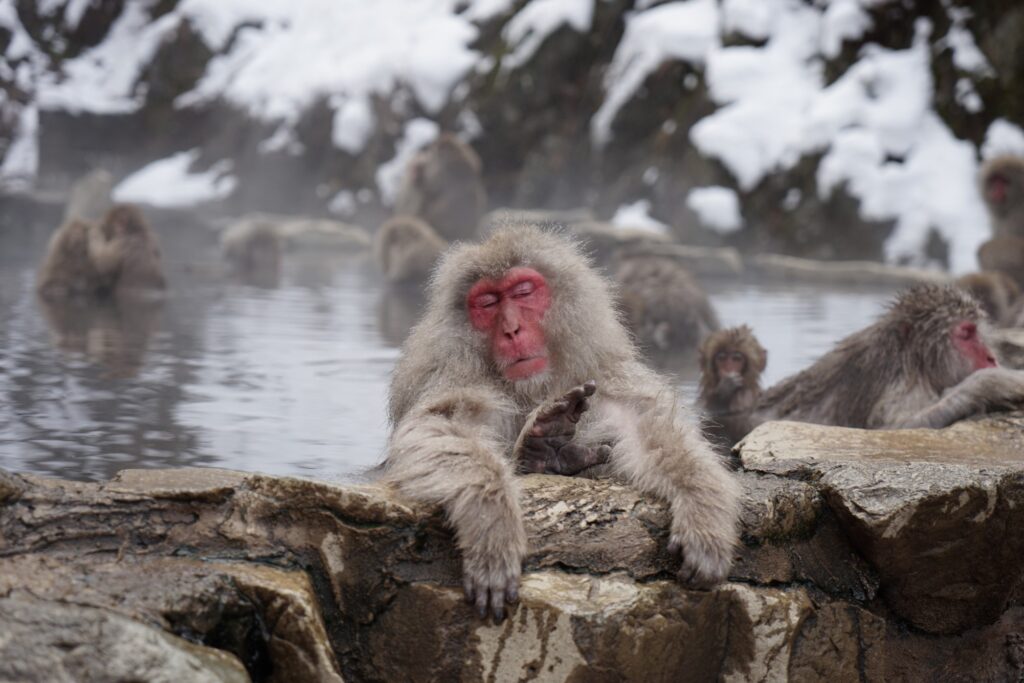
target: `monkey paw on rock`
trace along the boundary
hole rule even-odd
[[[607,462],[612,448],[605,445],[593,448],[573,442],[577,424],[582,415],[589,407],[588,398],[596,392],[596,383],[591,380],[572,389],[561,397],[542,404],[527,421],[517,442],[514,454],[519,472],[557,474],[571,476],[589,467]]]
[[[467,602],[474,606],[477,613],[481,619],[486,618],[489,611],[497,622],[501,622],[505,615],[505,603],[517,603],[522,558],[508,548],[505,552],[491,552],[470,550],[465,553],[463,563],[463,586]]]
[[[671,555],[681,555],[682,563],[676,575],[681,582],[689,586],[699,588],[708,588],[725,580],[732,564],[734,544],[731,538],[718,538],[714,534],[696,533],[690,530],[681,530],[674,528],[669,540],[668,550]]]

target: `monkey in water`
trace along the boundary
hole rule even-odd
[[[160,261],[160,251],[155,234],[146,222],[138,208],[132,205],[121,204],[113,206],[99,223],[94,223],[73,219],[60,227],[50,240],[38,278],[38,290],[41,296],[54,299],[79,297],[92,298],[164,289],[166,285]]]
[[[670,384],[640,361],[630,336],[617,317],[609,283],[594,269],[576,245],[557,233],[515,223],[499,228],[482,244],[456,244],[445,253],[429,285],[426,313],[406,341],[389,390],[390,433],[383,476],[407,496],[443,506],[462,554],[465,593],[480,614],[503,618],[506,602],[515,602],[527,544],[515,474],[517,467],[533,471],[552,454],[558,455],[551,470],[571,472],[605,459],[613,472],[644,491],[668,500],[672,513],[668,550],[683,559],[678,578],[693,585],[711,585],[727,577],[738,538],[739,484],[702,436],[692,416],[684,413]]]
[[[481,178],[482,162],[470,146],[451,133],[442,133],[436,140],[415,155],[407,168],[395,207],[396,215],[411,215],[423,220],[446,241],[473,239],[476,235],[479,223],[487,207],[487,195]]]
[[[374,237],[373,247],[374,259],[387,280],[393,283],[420,282],[426,280],[438,259],[447,246],[447,242],[428,224],[414,215],[395,215],[381,226]]]
[[[972,273],[962,276],[955,281],[955,285],[971,294],[978,302],[994,324],[1003,327],[1013,326],[1017,304],[1021,297],[1021,290],[1015,281],[1007,274],[997,271],[986,272]]]
[[[280,275],[282,259],[282,241],[274,224],[269,220],[256,217],[251,219],[245,219],[231,225],[221,234],[220,241],[222,254],[230,266],[233,274],[245,282],[256,285],[273,286],[277,284]]]
[[[1016,282],[1019,288],[1024,289],[1024,237],[1008,236],[999,236],[991,239],[981,245],[977,254],[980,267],[985,272],[998,272],[1006,274]]]
[[[719,321],[705,293],[686,269],[671,257],[646,254],[628,255],[619,258],[619,265],[614,274],[619,286],[620,300],[628,325],[643,347],[657,351],[667,351],[694,347],[707,335],[719,329]]]
[[[992,223],[994,238],[1007,236],[1024,237],[1024,158],[1012,155],[1005,155],[988,160],[981,168],[978,181],[981,193],[989,212]]]
[[[940,428],[966,417],[994,409],[1011,408],[1024,402],[1024,371],[999,367],[987,339],[986,316],[975,299],[956,286],[918,285],[900,293],[884,315],[872,325],[840,341],[835,348],[808,368],[764,391],[752,418],[752,427],[767,420],[780,419],[861,428]]]
[[[701,373],[697,405],[704,420],[704,431],[710,441],[726,451],[750,431],[752,413],[758,403],[762,391],[760,380],[767,364],[767,353],[747,325],[715,331],[703,341],[699,350],[699,361]]]

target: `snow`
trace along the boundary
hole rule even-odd
[[[605,80],[606,93],[604,101],[591,120],[591,134],[594,144],[599,147],[603,146],[611,139],[611,125],[616,115],[641,86],[648,75],[665,61],[679,60],[702,65],[707,52],[719,44],[718,12],[715,0],[688,0],[665,4],[627,16],[624,34],[610,65]]]
[[[686,205],[697,214],[702,225],[721,234],[727,234],[739,230],[743,224],[740,209],[739,199],[735,191],[729,188],[717,186],[693,188],[687,196]]]
[[[468,47],[477,36],[477,28],[465,17],[452,13],[458,0],[374,0],[305,0],[300,3],[283,3],[276,0],[185,0],[176,12],[199,26],[220,26],[207,40],[224,43],[226,30],[244,19],[260,25],[238,31],[230,51],[214,58],[196,89],[178,99],[177,105],[187,107],[222,98],[242,108],[260,120],[294,123],[309,106],[323,97],[344,110],[336,115],[335,124],[346,130],[335,130],[331,138],[349,152],[358,152],[367,135],[357,122],[374,94],[386,95],[399,85],[407,86],[427,113],[437,112],[446,102],[454,86],[472,69],[479,55]]]
[[[38,171],[38,108],[34,105],[21,107],[14,137],[0,165],[0,186],[10,189],[19,190],[30,189]]]
[[[367,141],[373,132],[375,123],[372,110],[367,99],[345,99],[336,103],[332,129],[332,142],[338,148],[351,154],[356,154],[363,149]]]
[[[1012,154],[1024,156],[1024,131],[1018,126],[1004,119],[996,119],[988,128],[982,147],[982,158],[989,159],[1005,154]]]
[[[64,77],[60,79],[53,72],[45,73],[39,80],[38,103],[43,110],[61,110],[73,113],[86,112],[101,114],[125,113],[136,110],[141,104],[141,94],[134,89],[143,67],[148,64],[162,41],[178,24],[177,18],[168,14],[152,23],[143,3],[126,3],[123,13],[115,21],[105,41],[64,64]]]
[[[658,221],[650,216],[651,202],[645,198],[631,204],[619,206],[610,222],[617,227],[627,229],[633,229],[663,235],[668,235],[670,231],[667,225]]]
[[[949,47],[953,53],[953,64],[962,71],[980,76],[994,77],[994,70],[975,42],[973,36],[967,28],[965,23],[971,18],[971,12],[969,8],[947,7],[947,13],[952,23],[946,35],[940,43]]]
[[[514,47],[514,52],[503,60],[503,68],[508,69],[517,68],[526,63],[549,36],[562,26],[568,26],[577,32],[584,33],[590,30],[596,0],[533,0],[512,18],[503,29],[503,37],[508,45]]]
[[[223,199],[230,195],[237,185],[236,179],[230,175],[232,164],[228,161],[220,161],[205,172],[193,173],[188,169],[199,159],[200,151],[194,148],[151,163],[123,180],[113,191],[113,198],[120,202],[137,202],[165,208],[191,206],[205,202]]]
[[[420,118],[411,121],[406,124],[402,137],[396,145],[396,153],[394,157],[380,166],[377,171],[376,179],[382,202],[390,207],[396,201],[406,167],[418,151],[436,139],[440,132],[439,126],[431,120]]]
[[[70,0],[65,7],[64,16],[64,23],[70,29],[76,29],[80,23],[82,18],[87,10],[88,10],[92,0]]]

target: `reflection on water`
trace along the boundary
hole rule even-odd
[[[219,263],[215,237],[198,227],[158,225],[171,292],[163,304],[134,306],[109,304],[90,308],[44,307],[33,294],[34,270],[43,253],[48,230],[8,230],[0,225],[0,468],[80,479],[104,479],[123,468],[200,465],[335,479],[355,476],[379,461],[386,434],[386,386],[400,344],[422,305],[422,292],[389,290],[375,275],[366,256],[314,253],[288,254],[277,282],[243,283],[229,277]],[[798,287],[708,283],[723,324],[749,323],[769,351],[768,384],[808,364],[840,337],[864,325],[879,313],[888,291],[823,290],[820,285]],[[690,398],[697,380],[693,353],[681,358],[660,359],[659,364],[679,379],[681,395]]]

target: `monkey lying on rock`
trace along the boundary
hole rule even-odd
[[[668,549],[681,557],[680,580],[693,585],[710,585],[726,578],[738,538],[739,486],[678,402],[673,387],[638,360],[638,352],[617,316],[608,282],[592,268],[577,246],[558,234],[514,223],[497,230],[483,244],[457,244],[445,254],[429,286],[427,312],[406,341],[390,387],[389,415],[392,426],[385,462],[385,479],[413,498],[443,506],[462,553],[465,592],[480,614],[503,618],[506,602],[515,602],[527,544],[515,475],[516,468],[570,473],[606,459],[611,470],[644,491],[669,501],[672,517]]]
[[[1012,407],[1024,401],[1024,371],[999,367],[986,338],[986,317],[975,299],[955,286],[919,285],[900,293],[887,311],[875,324],[840,341],[835,348],[807,369],[784,380],[764,392],[752,417],[752,427],[767,420],[782,419],[850,427],[879,428],[943,427],[965,417],[995,409]]]

